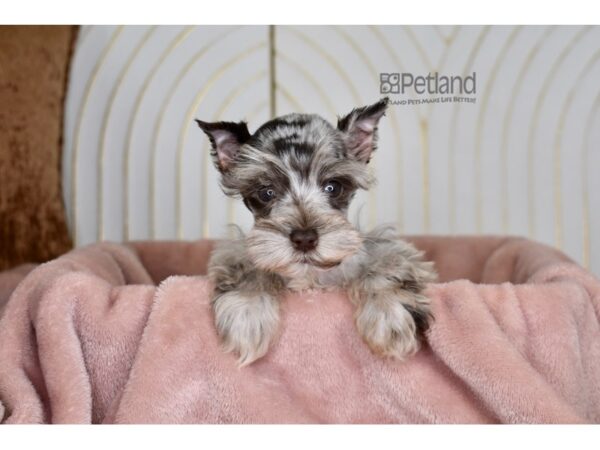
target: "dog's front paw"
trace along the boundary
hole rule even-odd
[[[379,294],[363,303],[357,311],[356,324],[359,332],[372,351],[383,356],[387,356],[402,360],[416,352],[419,348],[419,334],[427,329],[429,321],[431,317],[428,300],[422,295],[407,291]]]
[[[264,355],[267,351],[270,343],[277,330],[279,318],[278,304],[269,294],[251,294],[238,291],[231,291],[218,296],[213,303],[213,308],[215,316],[215,325],[222,342],[224,351],[236,353],[239,357],[238,362],[241,367],[250,364]]]

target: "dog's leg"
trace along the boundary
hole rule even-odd
[[[357,307],[355,319],[358,331],[373,351],[381,355],[394,357],[401,360],[417,351],[419,347],[419,335],[426,331],[432,318],[428,299],[421,293],[427,282],[434,280],[436,276],[432,263],[422,261],[422,254],[411,245],[401,240],[387,237],[381,232],[375,232],[365,236],[364,249],[360,264],[359,275],[349,282],[349,295]]]
[[[260,358],[267,352],[269,345],[277,330],[279,321],[279,310],[278,297],[284,289],[283,280],[276,275],[265,273],[254,268],[248,258],[242,241],[227,241],[219,245],[212,255],[209,267],[209,276],[214,284],[214,293],[212,304],[217,332],[226,352],[234,352],[239,356],[238,363],[242,366],[249,364]]]

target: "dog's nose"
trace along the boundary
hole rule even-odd
[[[317,245],[318,241],[318,235],[315,229],[299,229],[297,230],[293,230],[290,235],[290,239],[296,249],[305,252],[307,252],[315,249]]]

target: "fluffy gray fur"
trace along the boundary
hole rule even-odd
[[[387,98],[372,105],[356,109],[339,120],[336,128],[317,115],[291,114],[268,121],[251,136],[245,123],[222,122],[212,123],[197,121],[211,141],[213,161],[221,174],[221,185],[227,195],[241,197],[256,219],[249,234],[238,239],[220,242],[213,253],[209,266],[209,276],[214,284],[213,306],[216,328],[225,350],[237,353],[241,365],[249,364],[265,354],[278,329],[279,315],[279,300],[286,290],[323,289],[345,289],[356,308],[356,327],[366,342],[377,354],[403,359],[419,349],[419,336],[427,329],[431,316],[428,300],[422,293],[426,283],[435,280],[434,264],[423,261],[423,254],[400,238],[392,227],[382,228],[363,234],[347,220],[348,205],[357,189],[368,189],[373,182],[367,165],[376,147],[378,121],[385,113]]]

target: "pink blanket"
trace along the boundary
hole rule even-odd
[[[597,279],[553,249],[518,238],[418,237],[411,240],[435,261],[442,280],[428,289],[436,319],[420,352],[404,364],[373,356],[353,328],[352,307],[343,293],[308,292],[283,299],[282,330],[267,357],[239,370],[233,356],[220,352],[209,307],[210,287],[203,275],[212,244],[206,240],[194,243],[134,243],[129,245],[101,244],[79,249],[37,268],[27,267],[0,275],[0,421],[6,423],[302,423],[567,423],[600,422],[600,284]]]

